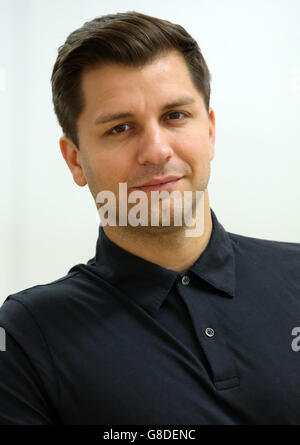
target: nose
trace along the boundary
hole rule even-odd
[[[154,123],[148,125],[144,130],[138,142],[138,151],[137,156],[139,164],[162,164],[166,162],[174,153],[167,136],[166,132],[167,130],[160,127],[158,123]]]

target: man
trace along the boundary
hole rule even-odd
[[[100,225],[95,257],[84,264],[75,265],[64,277],[46,285],[39,285],[8,296],[0,310],[0,323],[7,335],[6,351],[1,353],[0,376],[0,423],[5,424],[166,424],[295,424],[300,422],[300,354],[296,335],[300,320],[300,244],[251,238],[226,232],[210,207],[207,189],[215,142],[215,115],[209,104],[210,90],[210,73],[197,44],[181,26],[143,14],[131,12],[99,17],[72,33],[61,47],[52,74],[53,105],[64,133],[60,140],[60,149],[77,185],[89,187],[99,211],[105,206],[102,192],[110,192],[116,198],[108,212],[115,211],[117,224]],[[126,217],[135,209],[129,193],[135,193],[147,204],[140,210],[156,215],[159,224],[119,224],[126,210]],[[177,226],[174,219],[185,210],[178,205],[180,195],[193,222],[202,219],[201,231],[187,237],[187,220]],[[154,191],[177,192],[176,198],[164,197],[156,209],[152,200]],[[162,224],[165,213],[163,201],[169,203],[170,224]],[[126,196],[120,194],[120,184],[126,185]],[[186,192],[192,192],[192,201],[184,200]]]

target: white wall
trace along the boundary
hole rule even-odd
[[[300,242],[300,180],[299,175],[300,153],[300,4],[299,0],[198,0],[146,1],[52,0],[0,0],[0,56],[1,204],[0,221],[0,304],[10,294],[34,285],[50,282],[66,274],[69,268],[94,256],[99,220],[93,200],[88,189],[76,186],[60,152],[58,142],[61,132],[54,113],[51,98],[50,77],[58,48],[65,40],[68,34],[86,21],[103,14],[134,10],[167,19],[184,26],[197,39],[212,74],[212,94],[211,103],[216,115],[216,151],[209,188],[211,205],[220,221],[228,231],[261,238]]]

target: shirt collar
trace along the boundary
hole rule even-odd
[[[95,265],[101,276],[107,281],[122,291],[129,297],[133,299],[152,315],[155,315],[170,291],[177,277],[192,272],[215,288],[224,292],[225,296],[234,297],[235,293],[235,259],[230,237],[218,220],[214,212],[210,208],[212,219],[212,233],[208,245],[193,265],[188,270],[179,273],[170,269],[166,269],[156,264],[135,255],[118,246],[104,232],[102,225],[99,226],[99,234],[96,249]]]

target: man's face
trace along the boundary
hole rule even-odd
[[[135,190],[137,186],[149,181],[155,176],[175,175],[181,177],[168,191],[178,190],[182,192],[188,190],[193,191],[193,196],[196,190],[205,191],[210,177],[210,162],[214,156],[215,128],[215,117],[212,109],[207,113],[202,96],[193,84],[184,60],[179,53],[174,51],[139,69],[113,64],[84,71],[82,78],[82,87],[85,99],[85,108],[78,120],[78,127],[79,152],[69,140],[63,137],[60,142],[62,152],[73,174],[75,182],[82,186],[87,183],[95,200],[99,191],[108,190],[114,192],[118,202],[119,183],[127,183],[127,194]],[[109,120],[108,115],[123,114],[114,120]]]

